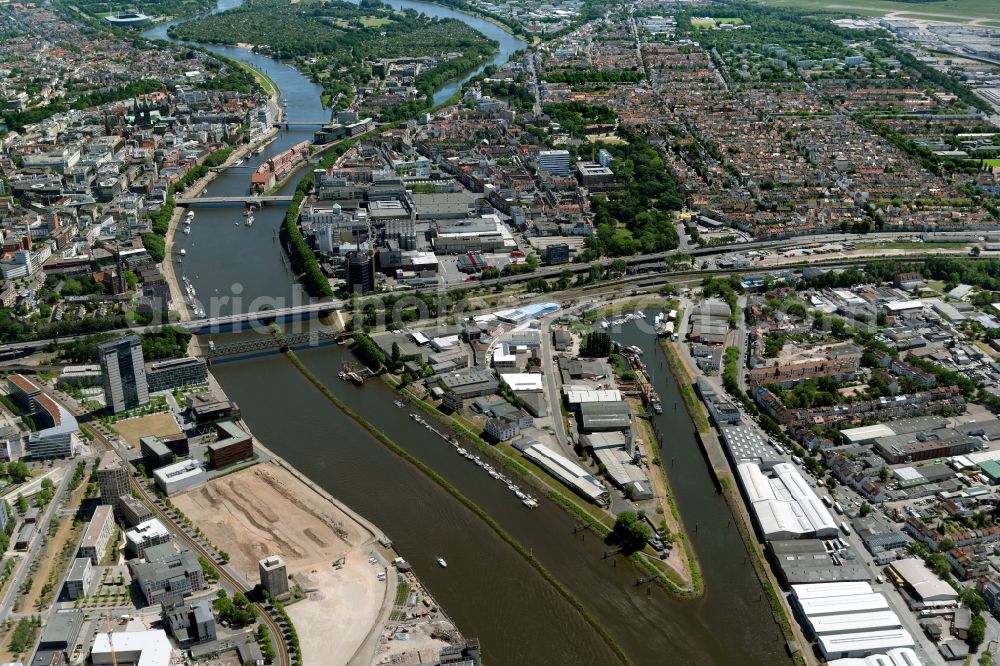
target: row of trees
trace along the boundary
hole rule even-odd
[[[590,332],[585,337],[580,350],[582,356],[598,358],[606,358],[611,354],[612,348],[612,341],[609,334],[601,332]]]
[[[362,362],[372,370],[377,371],[383,367],[386,363],[387,359],[385,355],[371,337],[364,333],[357,333],[354,337],[355,346],[354,352]]]

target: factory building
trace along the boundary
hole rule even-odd
[[[524,438],[513,442],[514,447],[523,453],[523,455],[584,498],[598,505],[606,505],[608,500],[608,490],[597,478],[571,460],[553,451],[548,447],[530,439]]]
[[[741,487],[758,529],[765,540],[813,537],[826,538],[836,536],[839,528],[829,511],[809,486],[795,467],[788,463],[781,463],[774,466],[775,477],[770,478],[765,475],[757,464],[748,462],[737,465],[737,473]]]

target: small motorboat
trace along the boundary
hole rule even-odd
[[[442,568],[447,568],[448,565],[446,560],[442,557],[438,557],[436,561]]]

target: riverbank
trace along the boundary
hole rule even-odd
[[[491,516],[432,468],[400,446],[341,400],[310,371],[294,352],[288,351],[284,354],[300,373],[333,405],[393,453],[414,467],[474,514],[541,575],[548,585],[569,603],[578,614],[594,631],[623,664],[631,663],[623,649],[578,599],[527,549],[509,533]]]
[[[690,417],[697,426],[697,437],[704,451],[706,461],[731,512],[759,582],[768,599],[772,614],[780,629],[795,663],[812,665],[816,663],[810,644],[803,634],[800,626],[790,618],[795,617],[786,599],[780,592],[780,584],[765,559],[755,535],[750,515],[737,487],[716,433],[709,425],[707,410],[701,400],[696,397],[692,387],[698,374],[687,360],[679,346],[684,343],[670,341],[667,337],[658,341],[668,360],[668,366],[679,388]],[[683,314],[677,321],[683,321]]]
[[[180,206],[175,206],[165,237],[164,259],[160,266],[168,285],[171,301],[182,322],[191,319],[191,310],[178,281],[174,265],[173,250],[180,221],[186,210]],[[182,194],[186,197],[194,197],[200,194],[222,173],[236,162],[247,157],[255,150],[273,140],[278,132],[278,128],[273,128],[264,134],[234,150],[227,160],[216,170],[210,170],[207,174],[190,185]]]
[[[349,508],[255,438],[254,447],[263,462],[209,481],[204,487],[177,495],[172,500],[204,531],[212,543],[228,552],[235,570],[252,572],[258,559],[279,554],[287,566],[294,598],[284,605],[297,631],[304,663],[369,664],[390,652],[385,643],[402,630],[424,638],[412,645],[434,650],[449,644],[431,637],[446,634],[454,644],[465,641],[456,626],[443,612],[413,573],[397,573],[393,562],[398,556],[387,536],[378,527]],[[398,610],[401,592],[419,591],[419,601],[434,609],[402,625]],[[221,398],[225,393],[211,374],[209,388]],[[393,654],[406,654],[411,646],[403,643]]]

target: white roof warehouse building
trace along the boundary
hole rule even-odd
[[[586,499],[597,504],[602,504],[606,503],[608,496],[607,488],[591,474],[569,459],[552,451],[549,447],[536,443],[532,440],[519,440],[513,443],[515,447],[522,451],[523,455]],[[527,446],[523,448],[517,445],[523,441]]]
[[[829,511],[807,484],[798,471],[790,463],[781,463],[774,466],[775,478],[768,478],[755,463],[742,463],[736,467],[740,483],[764,540],[805,538],[814,536],[822,538],[835,536],[838,532],[838,527]]]
[[[895,583],[904,587],[922,606],[927,607],[950,606],[958,603],[958,593],[948,584],[939,578],[919,559],[911,558],[894,561],[890,566],[889,572]]]
[[[803,585],[792,585],[792,598],[805,627],[816,641],[825,660],[870,656],[913,647],[914,643],[912,635],[902,627],[901,620],[882,594],[873,591],[868,582],[841,582]]]

